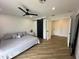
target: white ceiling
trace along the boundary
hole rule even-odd
[[[66,13],[71,12],[78,9],[79,4],[79,0],[46,0],[45,4],[44,2],[43,4],[38,1],[40,0],[0,0],[0,14],[6,14],[15,15],[22,16],[24,13],[17,8],[18,7],[22,5],[24,5],[30,9],[33,13],[36,13],[40,16],[45,16],[56,15]],[[57,8],[54,10],[52,10],[52,6],[53,7]]]

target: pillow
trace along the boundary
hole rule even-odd
[[[22,37],[23,36],[22,32],[18,32],[17,35],[20,35]]]
[[[26,36],[27,34],[27,32],[22,32],[22,36]]]
[[[17,35],[20,35],[22,37],[27,35],[27,32],[18,32]]]
[[[21,38],[21,35],[17,35],[16,38]]]
[[[14,33],[12,36],[13,39],[17,39],[22,37],[22,35],[19,31],[19,33]]]
[[[17,33],[13,33],[12,35],[12,39],[16,39]]]
[[[1,38],[4,39],[12,39],[12,35],[10,34],[6,34]]]

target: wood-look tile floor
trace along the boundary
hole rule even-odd
[[[14,58],[12,59],[74,59],[71,55],[70,57],[70,53],[68,48],[67,47],[67,42],[66,44],[67,40],[67,39],[63,37],[53,36],[52,39],[48,40],[44,40],[40,43],[42,44],[36,45],[28,50],[26,51]]]

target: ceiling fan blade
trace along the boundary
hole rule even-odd
[[[23,16],[29,15],[38,16],[38,14],[34,14],[28,11],[31,11],[27,8],[26,8],[27,7],[23,5],[22,4],[23,8],[19,7],[17,8],[19,9],[25,13]],[[22,9],[24,8],[27,10]]]
[[[18,7],[19,9],[25,13],[27,12],[20,7]]]
[[[27,13],[22,16],[30,15],[37,16],[39,15],[37,14],[35,14]]]
[[[28,14],[31,15],[38,16],[38,14]]]
[[[31,14],[27,12],[22,16],[30,15]]]
[[[26,14],[22,15],[25,16],[26,16]]]

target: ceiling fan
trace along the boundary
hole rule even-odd
[[[31,13],[30,10],[23,5],[22,4],[23,8],[22,7],[18,7],[18,9],[19,9],[25,13],[23,16],[29,15],[38,16],[38,14]],[[26,10],[23,9],[24,7],[25,9]]]

